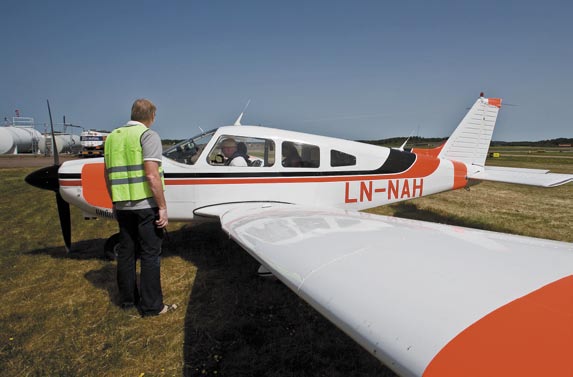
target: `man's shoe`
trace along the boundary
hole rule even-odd
[[[175,310],[178,308],[177,304],[165,304],[163,308],[158,314],[158,315],[162,315]]]

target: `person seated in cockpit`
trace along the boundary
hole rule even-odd
[[[195,164],[195,163],[199,157],[204,148],[205,145],[201,145],[203,146],[198,146],[196,147],[196,151],[194,155],[189,159],[189,163],[191,164]]]
[[[229,166],[237,166],[244,167],[248,166],[248,158],[245,152],[238,149],[236,141],[232,138],[227,138],[222,141],[221,146],[221,151],[226,159],[224,165]]]

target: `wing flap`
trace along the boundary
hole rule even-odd
[[[544,187],[553,187],[568,183],[573,181],[573,174],[563,174],[551,173],[547,170],[500,167],[486,167],[483,171],[479,172],[468,177],[469,179],[519,184],[530,185]]]
[[[254,257],[271,270],[273,274],[385,364],[401,375],[420,376],[432,360],[453,338],[490,313],[554,281],[573,274],[573,249],[571,244],[360,213],[265,204],[237,206],[221,215],[222,228]],[[563,332],[573,331],[573,320]],[[527,348],[536,348],[528,343]]]

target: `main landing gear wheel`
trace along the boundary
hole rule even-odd
[[[104,255],[105,259],[110,260],[112,261],[117,259],[119,244],[119,233],[116,233],[107,239],[104,245]]]

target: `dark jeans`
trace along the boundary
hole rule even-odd
[[[155,220],[159,209],[155,209],[127,210],[117,210],[116,214],[119,225],[120,235],[120,244],[118,249],[117,266],[117,278],[120,295],[121,305],[127,307],[138,304],[143,315],[157,315],[163,308],[163,300],[160,276],[160,259],[163,231],[155,226]],[[136,274],[136,253],[140,258],[141,269],[138,293]]]

